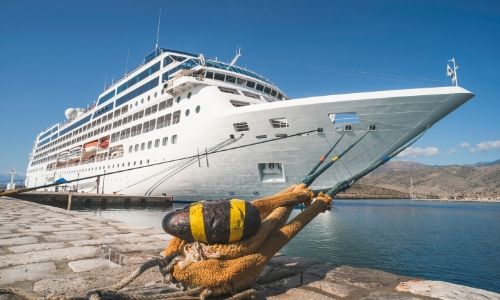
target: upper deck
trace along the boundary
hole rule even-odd
[[[273,83],[262,75],[242,67],[204,58],[202,54],[197,56],[191,53],[163,48],[158,48],[146,56],[143,63],[106,88],[98,97],[96,102],[85,109],[79,110],[77,117],[54,125],[39,133],[35,142],[35,148],[41,147],[63,135],[82,126],[124,104],[136,97],[174,78],[179,74],[188,70],[194,71],[205,78],[245,87],[254,90],[269,102],[287,99],[284,93]]]

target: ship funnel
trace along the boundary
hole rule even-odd
[[[241,48],[237,48],[236,54],[234,58],[232,60],[230,64],[230,66],[234,66],[238,60],[241,56]]]

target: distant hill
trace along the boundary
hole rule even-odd
[[[500,160],[486,163],[483,162],[472,165],[461,165],[433,166],[407,161],[391,161],[360,180],[358,184],[384,188],[403,193],[409,194],[410,186],[410,180],[413,179],[413,186],[414,194],[420,198],[458,198],[477,199],[500,198]]]

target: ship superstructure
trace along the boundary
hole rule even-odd
[[[363,140],[315,183],[315,187],[328,187],[356,172],[405,144],[474,95],[459,86],[336,95],[289,100],[285,93],[269,80],[257,73],[236,65],[237,58],[230,63],[206,59],[201,55],[156,47],[154,52],[147,56],[143,64],[107,88],[99,96],[94,105],[85,109],[66,109],[66,122],[51,126],[37,135],[27,168],[26,187],[32,187],[51,183],[62,178],[67,180],[97,176],[93,178],[72,183],[64,188],[80,191],[140,195],[170,195],[188,200],[200,197],[241,197],[250,198],[272,193],[301,179],[324,152],[342,137],[336,152],[345,149],[363,135]]]

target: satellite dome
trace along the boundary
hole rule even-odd
[[[68,120],[72,120],[76,118],[77,114],[77,110],[76,110],[73,108],[69,108],[65,110],[65,115]]]

